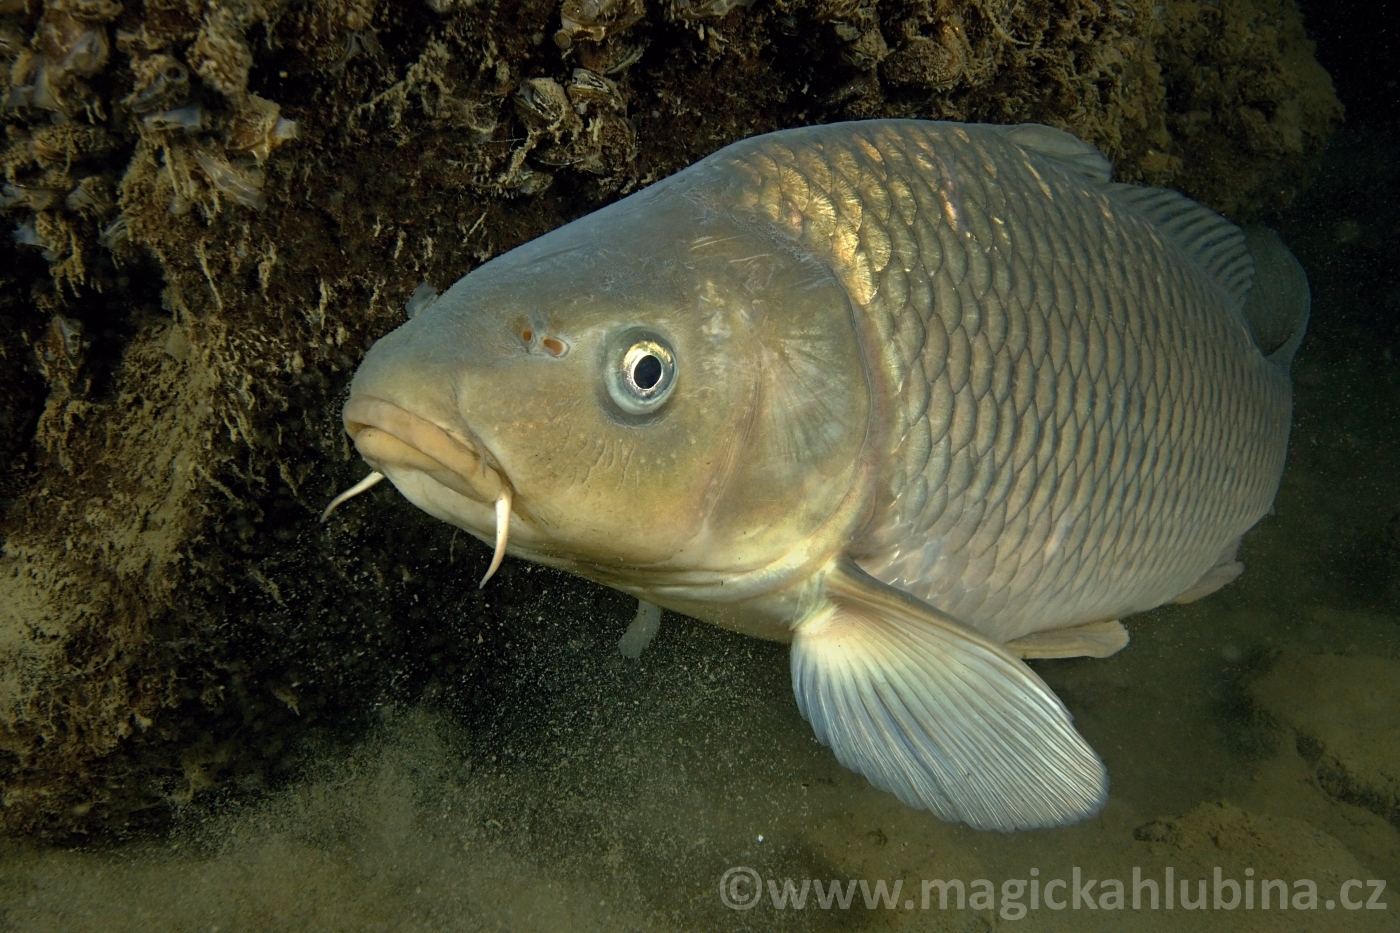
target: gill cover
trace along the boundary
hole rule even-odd
[[[734,208],[728,166],[707,162],[512,251],[476,270],[371,349],[354,381],[353,394],[385,400],[473,443],[513,492],[512,551],[584,572],[600,567],[610,581],[642,568],[733,574],[761,568],[804,546],[837,510],[859,475],[871,407],[862,354],[845,291],[828,267],[761,218]],[[439,516],[452,509],[440,492],[389,475],[406,495]],[[488,538],[488,503],[463,504],[447,519]]]

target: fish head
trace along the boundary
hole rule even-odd
[[[715,589],[741,575],[815,559],[840,547],[849,501],[863,477],[872,399],[850,300],[827,267],[759,219],[730,208],[719,193],[686,182],[685,173],[516,249],[471,272],[426,309],[372,346],[355,376],[343,420],[362,457],[421,509],[487,540],[495,533],[495,502],[508,493],[510,552],[636,591],[668,581]]]

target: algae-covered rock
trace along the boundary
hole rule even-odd
[[[1302,181],[1340,111],[1291,0],[1223,0],[1218,4],[1059,1],[998,5],[972,0],[849,0],[472,2],[468,0],[144,0],[0,1],[0,59],[5,67],[2,209],[13,235],[0,245],[0,491],[5,551],[0,567],[0,826],[10,833],[70,833],[140,824],[213,787],[256,787],[295,766],[308,729],[350,734],[373,701],[470,684],[483,659],[505,650],[522,599],[505,572],[486,600],[475,591],[482,551],[379,491],[321,528],[315,519],[330,497],[363,474],[340,430],[338,409],[355,364],[374,339],[403,321],[403,303],[425,280],[442,288],[486,259],[658,179],[741,137],[796,125],[879,116],[1055,123],[1102,147],[1125,179],[1177,185],[1240,218],[1278,209]]]
[[[1162,80],[1169,90],[1167,124],[1172,141],[1171,152],[1181,160],[1167,178],[1145,173],[1149,182],[1176,186],[1229,216],[1240,220],[1292,201],[1309,165],[1315,161],[1342,110],[1329,77],[1313,57],[1313,44],[1307,37],[1299,11],[1292,0],[1174,0],[1166,5],[1165,33],[1160,41],[1172,51],[1162,58]]]

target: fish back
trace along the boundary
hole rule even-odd
[[[827,260],[850,294],[879,411],[868,454],[882,458],[872,520],[849,552],[866,572],[1001,640],[1149,609],[1181,594],[1232,553],[1238,538],[1271,507],[1282,470],[1292,401],[1286,366],[1267,360],[1256,344],[1244,311],[1253,276],[1253,259],[1239,229],[1176,193],[1111,183],[1103,157],[1067,134],[1044,127],[995,127],[909,121],[869,121],[770,134],[720,153],[748,208]]]

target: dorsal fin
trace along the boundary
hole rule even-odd
[[[1041,124],[1020,124],[995,127],[1007,140],[1028,151],[1033,152],[1057,164],[1064,169],[1099,183],[1109,183],[1112,177],[1112,165],[1099,150],[1064,130]]]
[[[1218,214],[1177,192],[1166,189],[1111,183],[1112,164],[1095,148],[1066,131],[1039,123],[992,127],[1009,141],[1054,163],[1066,170],[1103,185],[1115,201],[1132,207],[1150,221],[1165,238],[1170,239],[1217,283],[1238,309],[1242,308],[1254,276],[1254,264],[1242,230]]]
[[[1255,267],[1243,232],[1239,227],[1202,205],[1173,190],[1114,183],[1106,187],[1115,202],[1131,207],[1151,222],[1160,235],[1174,243],[1216,282],[1237,308],[1242,308],[1254,277]]]

